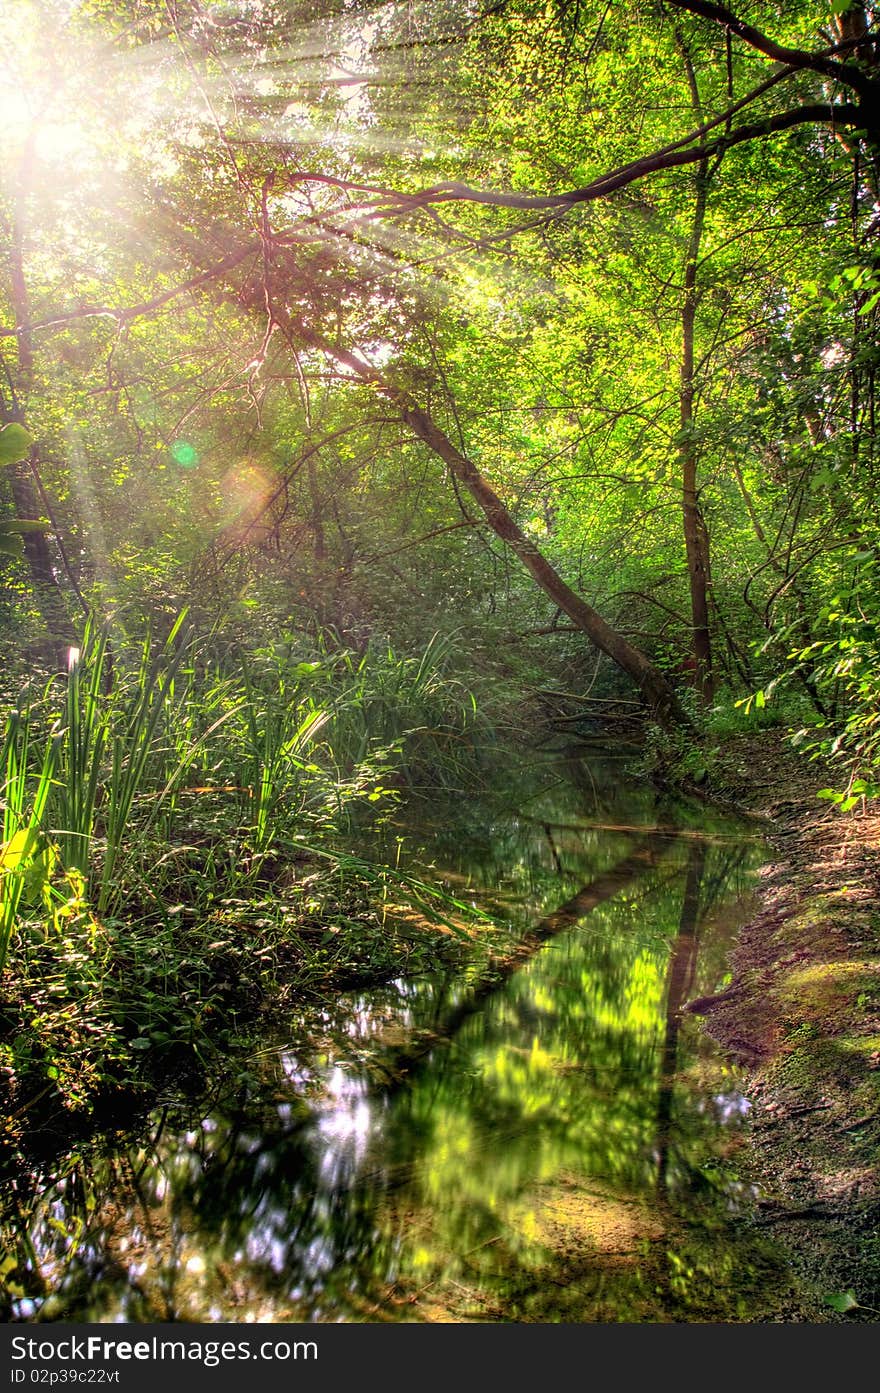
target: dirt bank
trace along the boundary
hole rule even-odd
[[[880,886],[880,819],[876,802],[843,815],[816,798],[823,772],[793,752],[778,731],[768,731],[728,743],[715,775],[725,798],[764,822],[774,857],[759,879],[760,911],[742,931],[731,958],[732,986],[719,996],[690,1003],[712,1036],[747,1068],[746,1091],[752,1105],[743,1165],[761,1191],[756,1224],[769,1228],[783,1245],[800,1297],[793,1295],[782,1319],[808,1322],[880,1320]]]

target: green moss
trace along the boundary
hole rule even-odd
[[[829,1094],[853,1089],[864,1076],[864,1063],[862,1058],[839,1041],[823,1036],[804,1032],[797,1037],[798,1043],[786,1053],[779,1055],[767,1068],[768,1079],[775,1085],[784,1087],[788,1092],[797,1092],[805,1106]]]
[[[787,974],[777,985],[774,993],[783,1021],[798,1027],[811,1022],[832,1036],[845,1034],[854,1011],[864,1011],[867,1004],[880,996],[880,961],[863,959],[850,961],[836,960],[815,962]]]

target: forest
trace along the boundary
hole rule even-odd
[[[1,1205],[0,1305],[7,1319],[265,1320],[873,1320],[880,1304],[880,1180],[876,1169],[880,922],[871,911],[880,851],[880,528],[874,382],[880,357],[880,13],[866,0],[62,0],[6,0],[0,15],[0,654],[0,1164],[11,1184]],[[733,1051],[713,1092],[696,999],[721,1002],[739,987],[729,956],[760,866],[778,852],[786,815],[804,902],[836,896],[829,926],[783,946],[810,981],[773,986],[775,1039],[837,1053],[820,1099],[792,1094],[794,1115],[849,1089],[861,1187],[841,1202],[842,1246],[864,1245],[865,1270],[801,1268],[764,1244],[777,1210],[736,1232],[721,1258],[683,1209],[747,1203],[726,1142],[710,1162],[698,1082],[728,1131],[755,1111],[735,1068],[756,1068],[765,1048]],[[360,1127],[379,1094],[395,1117],[394,1175],[424,1146],[418,1252],[399,1256],[413,1195],[365,1187]],[[469,1147],[520,1108],[497,1173],[485,1178]],[[595,1168],[589,1221],[564,1195],[575,1153]],[[331,1182],[313,1147],[342,1107],[348,1123]],[[382,1028],[366,1045],[341,1005],[362,990]],[[797,1194],[780,1181],[766,1202],[822,1213],[838,1192]],[[859,1019],[846,1056],[828,1003],[844,1001]],[[625,1277],[605,1252],[631,1227]],[[740,818],[769,811],[769,849]],[[471,1195],[456,1233],[444,1190]],[[126,1224],[155,1258],[123,1257]],[[355,1244],[372,1250],[370,1273],[345,1267]],[[569,1297],[547,1305],[548,1262]],[[816,1018],[784,1014],[816,990]],[[590,1061],[574,1092],[573,1041]],[[663,1215],[641,1211],[649,1176]],[[540,1169],[553,1135],[561,1170]],[[582,919],[581,960],[564,956]]]

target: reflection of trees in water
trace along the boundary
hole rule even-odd
[[[391,837],[403,832],[403,858],[429,856],[441,875],[451,872],[485,892],[489,901],[500,892],[502,908],[517,917],[541,904],[559,902],[559,875],[566,876],[573,892],[592,871],[622,855],[631,840],[630,834],[611,835],[606,827],[590,828],[587,818],[603,823],[656,821],[657,793],[647,781],[637,786],[622,777],[619,759],[586,759],[573,753],[562,761],[545,757],[519,763],[509,786],[485,790],[478,799],[434,800],[423,809],[425,819],[419,835],[419,805],[408,808],[406,821],[387,830]],[[543,825],[578,823],[562,850],[554,837],[548,837]],[[388,842],[389,855],[397,855],[397,846]]]
[[[527,1302],[528,1276],[553,1260],[545,1243],[521,1223],[521,1208],[562,1174],[592,1177],[618,1195],[652,1195],[658,1168],[665,1182],[687,1183],[690,1151],[704,1156],[707,1118],[692,1110],[684,1128],[673,1090],[679,1007],[694,978],[698,892],[731,875],[721,849],[692,842],[684,878],[650,854],[631,854],[545,915],[476,987],[446,986],[408,1001],[408,1043],[375,1056],[357,1036],[337,1048],[337,1066],[322,1071],[328,1094],[309,1117],[301,1104],[309,1073],[273,1076],[239,1108],[215,1109],[204,1125],[169,1112],[157,1136],[119,1157],[83,1156],[36,1229],[42,1264],[56,1293],[44,1318],[141,1320],[383,1318],[390,1283],[412,1290],[439,1272],[479,1268],[480,1281],[498,1300]],[[709,988],[717,981],[717,965],[708,959]],[[541,893],[561,880],[547,870]]]
[[[333,1143],[300,1122],[292,1125],[277,1110],[261,1115],[257,1133],[253,1117],[214,1115],[195,1131],[174,1129],[149,1147],[115,1159],[105,1172],[96,1162],[87,1168],[89,1191],[74,1198],[66,1186],[36,1232],[42,1265],[56,1292],[43,1318],[150,1321],[265,1318],[269,1312],[318,1307],[339,1273],[382,1240],[374,1221],[377,1197],[374,1185],[350,1186],[346,1172],[346,1140],[341,1138],[338,1170],[327,1167]],[[79,1221],[87,1223],[72,1256],[65,1251]],[[376,1176],[380,1193],[386,1177]]]
[[[511,981],[503,997],[486,1001],[478,1024],[468,1018],[447,1068],[432,1071],[430,1096],[413,1086],[405,1105],[444,1139],[443,1184],[424,1165],[419,1172],[421,1210],[429,1213],[434,1242],[450,1254],[481,1254],[453,1270],[456,1282],[477,1281],[487,1319],[500,1302],[507,1319],[657,1319],[661,1311],[689,1308],[739,1319],[750,1284],[755,1290],[780,1271],[759,1245],[734,1245],[724,1233],[734,1191],[706,1187],[702,1170],[715,1140],[716,1121],[704,1098],[672,1087],[678,1073],[680,1009],[695,984],[698,932],[716,906],[723,882],[743,867],[743,853],[707,847],[694,840],[690,844],[683,882],[663,884],[653,938],[633,931],[633,921],[618,901],[604,908],[601,933],[593,936],[594,919]],[[622,1264],[620,1251],[606,1253],[598,1214],[606,1214],[608,1231],[615,1235],[638,1199],[643,1199],[643,1251],[636,1242]],[[576,1256],[540,1237],[548,1213],[565,1212],[574,1234],[584,1224]],[[576,1173],[583,1203],[573,1201],[557,1178]],[[656,929],[677,926],[671,950],[657,943]],[[548,1304],[545,1292],[558,1282],[569,1294]],[[524,1203],[538,1237],[531,1241],[521,1222]],[[659,1220],[670,1234],[652,1232]],[[412,1270],[409,1284],[418,1287],[419,1274]],[[656,1208],[658,1178],[664,1202]]]
[[[696,969],[700,894],[706,858],[706,847],[699,843],[692,843],[689,848],[678,933],[670,953],[666,981],[666,1017],[657,1096],[657,1167],[658,1189],[665,1189],[668,1177],[675,1079],[678,1065],[678,1042],[681,1010],[692,990]]]

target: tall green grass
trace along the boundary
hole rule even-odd
[[[295,679],[291,681],[283,670],[275,672],[275,683],[260,686],[255,682],[249,665],[245,663],[242,670],[245,697],[242,707],[245,719],[244,739],[240,746],[236,775],[246,794],[250,831],[255,852],[259,855],[268,851],[279,828],[289,826],[290,820],[305,811],[310,776],[320,775],[321,769],[309,756],[309,750],[328,721],[329,713],[305,699]]]
[[[473,782],[478,770],[477,746],[488,742],[489,732],[480,718],[474,696],[457,676],[454,637],[434,633],[420,654],[398,654],[387,641],[371,642],[361,654],[345,649],[326,649],[311,678],[313,684],[327,683],[335,687],[330,737],[340,762],[353,769],[369,758],[385,756],[387,769],[399,784],[411,790],[442,787],[459,788]]]
[[[188,647],[181,634],[187,616],[183,612],[155,652],[148,637],[143,640],[133,665],[120,671],[116,662],[111,690],[107,629],[88,622],[82,647],[67,676],[60,720],[60,759],[50,811],[63,865],[86,876],[98,913],[105,913],[115,897],[117,871],[135,841],[146,835],[158,809],[155,801],[147,816],[137,802],[146,791],[169,790],[186,772],[186,760],[164,740],[168,702],[173,699],[173,682]]]
[[[386,642],[357,655],[322,642],[312,654],[214,653],[188,626],[184,612],[163,639],[126,643],[124,633],[114,633],[112,668],[107,629],[90,619],[68,673],[21,701],[7,716],[3,736],[3,844],[0,850],[0,969],[6,964],[17,921],[53,923],[46,892],[75,876],[83,900],[98,917],[127,915],[127,905],[148,903],[167,922],[166,895],[196,904],[241,892],[271,857],[295,856],[298,845],[314,853],[325,834],[340,832],[352,807],[376,805],[397,789],[454,784],[472,773],[476,704],[454,674],[451,642],[435,636],[420,655],[397,655]]]

